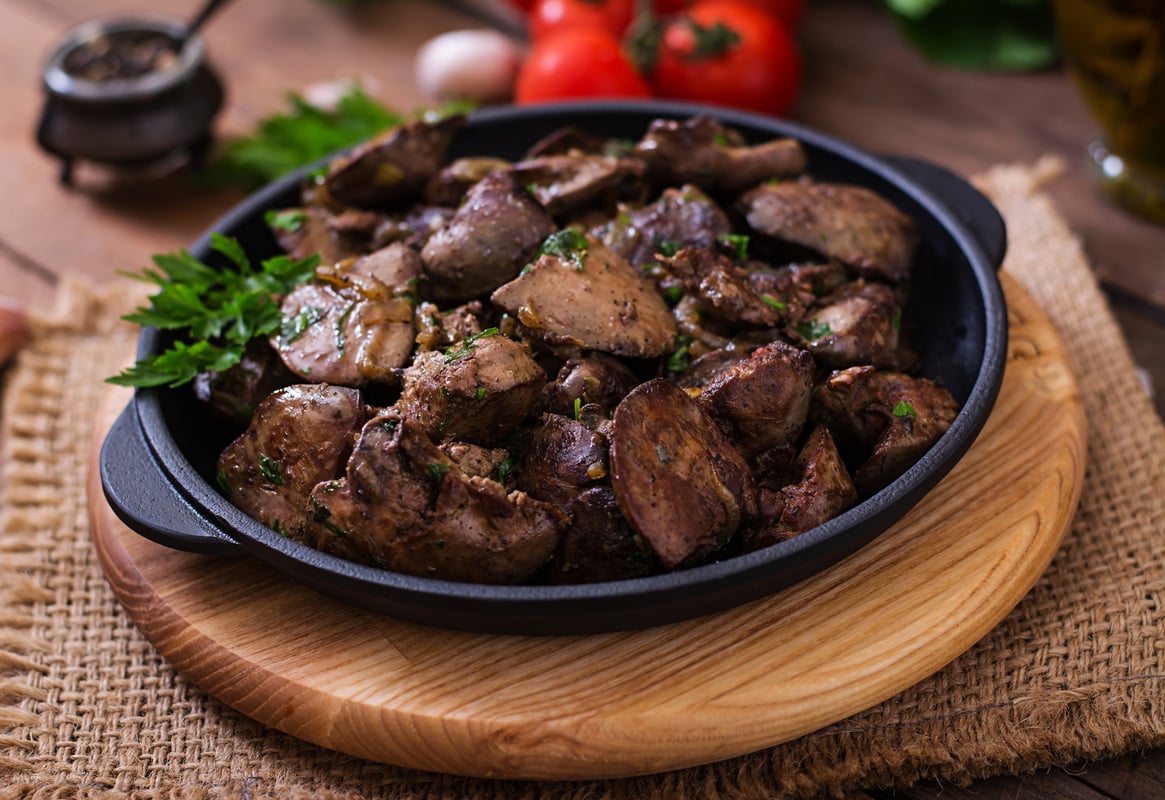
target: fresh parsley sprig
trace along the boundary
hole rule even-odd
[[[295,92],[287,95],[287,110],[275,112],[261,119],[251,134],[227,140],[200,174],[201,181],[213,187],[231,185],[250,191],[304,166],[316,162],[330,154],[368,139],[388,129],[408,122],[410,117],[388,108],[355,82],[342,94],[332,108],[317,107]],[[437,108],[420,113],[426,119],[468,113],[474,106],[464,101],[447,103]]]
[[[151,304],[123,317],[127,322],[186,333],[191,342],[177,341],[165,351],[139,361],[106,381],[114,384],[134,387],[179,386],[192,380],[199,372],[224,370],[238,363],[247,344],[253,339],[268,336],[281,330],[282,318],[275,298],[314,278],[319,256],[300,259],[280,256],[266,260],[256,269],[237,240],[213,233],[210,248],[228,260],[232,266],[222,270],[201,262],[185,250],[153,257],[155,268],[146,268],[139,274],[125,273],[130,278],[157,285],[160,290],[149,298]]]
[[[322,109],[311,104],[298,94],[288,94],[288,111],[274,113],[262,119],[253,134],[229,140],[202,173],[202,178],[211,185],[235,185],[247,190],[254,189],[343,148],[348,147],[405,121],[404,117],[386,108],[357,85],[353,85],[339,99],[334,109]]]

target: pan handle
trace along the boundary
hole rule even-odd
[[[931,162],[907,156],[883,156],[883,160],[932,192],[968,229],[979,243],[992,266],[998,270],[1002,264],[1007,248],[1007,230],[1003,219],[993,204],[966,180],[950,171]]]
[[[238,555],[242,546],[207,521],[174,486],[153,455],[143,435],[134,403],[130,402],[111,428],[103,443],[99,459],[100,478],[105,496],[115,514],[131,529],[148,539],[172,548],[190,552]]]

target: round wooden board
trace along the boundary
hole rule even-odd
[[[1010,311],[1010,354],[1001,394],[983,433],[954,471],[899,523],[852,557],[785,592],[718,615],[643,631],[572,637],[491,636],[432,629],[362,612],[307,590],[251,559],[189,555],[153,543],[127,530],[105,505],[95,467],[89,480],[92,535],[109,583],[139,629],[182,674],[241,713],[301,739],[364,758],[428,770],[475,776],[545,779],[617,777],[668,770],[740,755],[795,738],[883,701],[941,668],[974,644],[1015,606],[1047,567],[1075,513],[1087,456],[1082,402],[1061,343],[1044,314],[1017,282],[1003,275]],[[127,395],[117,393],[103,412],[103,431],[123,405]]]

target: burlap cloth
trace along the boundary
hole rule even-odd
[[[37,334],[8,377],[3,413],[5,486],[0,523],[0,788],[0,798],[311,797],[459,798],[464,797],[662,798],[793,797],[842,793],[847,786],[884,787],[931,777],[959,781],[1111,756],[1165,742],[1165,431],[1136,379],[1127,349],[1077,243],[1039,188],[1050,165],[994,169],[979,180],[1005,215],[1012,242],[1005,268],[1024,283],[1060,331],[1081,384],[1089,421],[1089,464],[1079,513],[1054,563],[1018,607],[976,646],[934,676],[878,706],[801,739],[746,757],[651,777],[589,783],[527,783],[475,780],[405,770],[346,757],[265,728],[211,698],[174,672],[131,625],[103,578],[88,537],[85,486],[94,415],[106,376],[118,368],[136,333],[115,319],[127,302],[107,289],[63,286],[58,309],[37,322]]]

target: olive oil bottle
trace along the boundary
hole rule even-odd
[[[1098,125],[1102,136],[1089,146],[1089,155],[1096,168],[1098,180],[1120,205],[1165,224],[1165,0],[1056,0],[1055,11],[1066,67]]]

